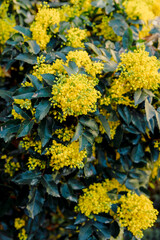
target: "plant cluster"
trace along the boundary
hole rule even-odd
[[[160,208],[156,208],[150,198],[150,189],[155,187],[160,179],[160,136],[160,94],[159,90],[160,78],[160,51],[158,37],[160,33],[158,13],[160,8],[159,0],[70,0],[66,1],[8,0],[0,3],[0,141],[1,145],[0,156],[0,239],[7,240],[17,239],[22,240],[101,240],[106,239],[133,240],[144,239],[144,231],[153,226],[156,222]]]

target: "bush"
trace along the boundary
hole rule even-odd
[[[90,0],[50,1],[46,2],[13,0],[2,2],[0,6],[0,24],[1,28],[0,39],[1,62],[0,67],[1,86],[0,93],[0,112],[1,129],[0,133],[1,149],[0,155],[1,163],[0,238],[4,240],[18,239],[23,240],[66,239],[75,240],[117,239],[130,240],[143,238],[143,231],[154,225],[159,211],[153,207],[153,203],[150,199],[150,189],[155,187],[159,180],[159,172],[160,160],[159,156],[160,142],[159,134],[160,124],[159,88],[160,78],[159,70],[160,66],[159,58],[160,56],[158,38],[160,31],[156,24],[159,6],[156,1],[110,0],[102,0],[94,1]]]

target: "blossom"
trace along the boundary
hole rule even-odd
[[[62,74],[56,84],[53,85],[52,90],[52,95],[54,95],[50,98],[51,104],[52,102],[53,107],[57,107],[61,109],[63,113],[62,118],[64,119],[68,116],[72,116],[70,115],[76,116],[84,114],[86,115],[89,112],[94,112],[96,109],[96,103],[101,94],[94,88],[95,84],[92,80],[89,79],[86,75],[82,74],[72,74],[72,75],[68,77]]]
[[[123,195],[120,199],[120,207],[118,207],[117,214],[121,227],[127,227],[128,230],[132,232],[134,236],[138,238],[142,238],[143,234],[142,230],[145,230],[153,225],[157,218],[158,212],[155,208],[154,210],[153,203],[144,195],[140,195],[139,197],[136,193],[128,192],[126,197]]]
[[[84,44],[82,42],[83,39],[84,41],[87,36],[87,34],[86,30],[77,28],[70,28],[67,32],[66,36],[67,38],[67,45],[70,46],[77,48],[80,47],[84,47]]]
[[[25,220],[24,219],[16,218],[14,222],[14,225],[17,230],[18,230],[23,227],[25,226]]]

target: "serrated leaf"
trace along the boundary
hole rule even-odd
[[[42,88],[44,86],[42,84],[36,76],[29,74],[27,76],[35,88],[36,89],[38,90]]]
[[[104,129],[108,136],[109,138],[110,136],[110,129],[109,124],[105,116],[104,116],[100,114],[98,117],[102,124]]]
[[[35,117],[37,121],[41,121],[48,113],[51,107],[51,103],[47,100],[43,99],[38,105],[36,109]]]
[[[77,141],[82,134],[83,128],[83,127],[79,122],[77,126],[76,125],[76,130],[74,135],[71,141],[71,142],[76,141]]]
[[[13,108],[16,112],[17,113],[21,115],[21,116],[27,120],[30,120],[31,119],[28,114],[23,111],[22,109],[15,105],[14,104]]]
[[[93,50],[93,52],[97,54],[97,55],[101,55],[101,52],[94,44],[90,43],[85,43],[85,47],[86,46]],[[93,2],[92,1],[92,3],[93,3]]]
[[[38,129],[38,133],[40,137],[42,143],[42,147],[44,147],[48,142],[51,138],[52,136],[52,126],[50,125],[50,121],[47,119],[43,119],[39,125]]]
[[[30,40],[26,42],[28,43],[30,48],[29,51],[30,52],[34,54],[38,54],[40,52],[40,48],[36,41],[34,40]]]
[[[45,200],[43,195],[42,192],[35,187],[33,188],[31,188],[28,198],[29,198],[29,201],[27,205],[27,209],[29,213],[29,217],[33,218],[32,219],[38,214],[42,211],[42,208]]]
[[[54,197],[60,197],[58,189],[56,183],[55,183],[51,174],[45,174],[42,178],[41,180],[43,185],[45,188],[48,194],[53,196]]]
[[[87,127],[93,129],[91,130],[99,131],[98,126],[98,125],[94,119],[89,118],[85,116],[83,117],[81,117],[80,120],[79,120],[82,125],[87,126]]]
[[[136,92],[134,94],[134,100],[135,106],[141,103],[146,99],[147,95],[147,94],[140,89],[136,90]]]
[[[15,183],[21,185],[27,185],[25,184],[32,185],[37,184],[37,183],[41,177],[41,172],[27,171],[22,173],[21,173],[17,175],[11,180]]]
[[[42,88],[33,94],[32,96],[33,100],[35,98],[42,98],[40,97],[45,98],[47,97],[47,98],[52,96],[51,91],[52,90],[48,87],[44,87],[46,88]]]
[[[55,78],[56,77],[52,74],[41,74],[41,75],[43,79],[47,84],[51,86],[56,83]]]
[[[88,239],[91,235],[93,231],[92,225],[90,223],[86,223],[85,225],[80,228],[79,237],[78,235],[78,240],[88,240]]]
[[[29,64],[33,65],[37,64],[37,57],[38,56],[27,53],[23,53],[25,54],[20,54],[16,57],[14,58],[17,60],[25,62]]]
[[[68,185],[68,183],[67,185],[66,183],[62,185],[60,189],[62,196],[67,199],[74,202],[77,202],[77,197],[73,195],[72,191],[71,190]]]
[[[7,142],[12,138],[12,134],[15,133],[17,133],[18,129],[19,129],[20,125],[18,120],[11,120],[6,122],[0,126],[0,138],[3,138],[5,142]]]
[[[13,100],[12,95],[13,93],[9,91],[4,90],[0,90],[0,97],[6,100],[6,101],[10,101]]]
[[[130,48],[133,42],[133,34],[131,29],[129,28],[125,30],[122,40],[123,47],[126,49]]]
[[[30,99],[28,100],[32,99],[32,97],[34,93],[35,89],[32,87],[24,87],[20,88],[15,92],[14,93],[13,99]]]
[[[26,120],[22,122],[19,129],[17,134],[17,138],[18,138],[28,135],[32,129],[34,124],[34,120],[29,121],[31,120]]]
[[[155,110],[153,106],[149,103],[148,99],[146,99],[145,102],[145,108],[147,121],[148,121],[155,116]]]

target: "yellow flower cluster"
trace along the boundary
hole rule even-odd
[[[45,168],[45,162],[41,160],[31,157],[29,157],[27,165],[28,165],[28,169],[31,170],[35,170],[36,167],[40,167],[38,168],[43,169]]]
[[[76,6],[78,6],[81,12],[82,15],[83,12],[87,12],[91,10],[92,6],[91,4],[92,0],[70,0],[70,1],[73,5],[74,6],[78,7]]]
[[[127,191],[126,187],[125,186],[120,184],[116,179],[111,179],[113,180],[106,179],[104,182],[100,183],[95,183],[89,186],[89,188],[84,189],[83,192],[84,193],[83,195],[79,197],[78,204],[75,209],[77,211],[79,211],[84,214],[88,217],[92,214],[107,213],[110,211],[112,204],[117,202],[117,200],[113,200],[108,196],[107,192],[113,190],[113,189],[117,189],[117,194],[121,191]]]
[[[100,74],[102,72],[103,68],[103,63],[99,62],[93,62],[86,51],[81,50],[78,50],[74,51],[70,51],[66,57],[67,59],[67,64],[70,61],[74,61],[80,69],[81,68],[83,67],[86,71],[86,72],[94,77],[98,74]]]
[[[8,39],[9,39],[13,32],[14,34],[15,32],[16,31],[12,28],[16,25],[15,18],[12,16],[9,17],[7,11],[8,13],[8,9],[9,5],[8,3],[4,1],[0,6],[0,31],[1,29],[0,34],[0,46],[1,44],[3,48],[3,46]]]
[[[86,37],[87,39],[87,32],[88,31],[77,28],[70,28],[67,32],[67,36],[66,34],[67,40],[67,45],[70,46],[74,47],[75,48],[81,47],[84,48],[84,44],[82,43],[83,39],[84,41]]]
[[[107,40],[116,41],[120,41],[121,39],[121,37],[117,36],[114,32],[112,28],[112,27],[109,26],[109,22],[111,19],[111,17],[105,16],[104,16],[103,15],[101,23],[98,25],[94,25],[93,30],[94,34],[95,32],[97,36],[102,36]]]
[[[24,219],[16,218],[14,222],[14,227],[18,230],[23,227],[25,226],[25,220]]]
[[[67,77],[68,76],[61,75],[56,85],[55,83],[52,88],[52,93],[53,97],[49,99],[52,103],[53,107],[58,107],[62,110],[63,114],[62,119],[66,119],[67,116],[71,116],[72,115],[76,116],[84,114],[86,115],[89,112],[94,112],[96,109],[96,103],[98,98],[100,98],[100,92],[99,92],[94,88],[95,84],[94,81],[90,80],[86,75],[82,74],[77,74],[73,75],[73,73],[71,76]]]
[[[31,108],[31,100],[25,99],[14,99],[14,103],[17,104],[19,104],[21,109],[26,108],[24,109],[28,109],[27,110]]]
[[[12,176],[13,178],[14,173],[20,169],[20,165],[19,162],[15,162],[12,156],[3,155],[2,157],[1,155],[1,159],[5,159],[6,162],[4,166],[5,169],[4,172],[9,174],[11,178]]]
[[[26,235],[26,231],[23,227],[20,232],[19,231],[18,236],[19,240],[27,240],[28,238],[27,233]]]
[[[58,143],[54,140],[53,139],[51,147],[47,150],[46,155],[48,155],[50,159],[50,165],[53,169],[53,171],[56,170],[58,170],[66,166],[66,167],[68,166],[72,168],[74,167],[74,168],[78,167],[79,168],[83,168],[84,164],[83,161],[85,157],[86,159],[86,151],[84,150],[80,152],[79,151],[79,142],[73,142],[69,144],[66,146],[60,143]]]
[[[20,145],[26,150],[27,150],[31,147],[33,147],[36,152],[40,154],[41,154],[42,150],[42,146],[41,141],[35,141],[29,137],[27,136],[22,139],[24,140],[20,142]]]
[[[26,120],[19,114],[14,110],[16,109],[12,109],[12,112],[11,112],[15,120],[16,119],[20,119],[22,121]]]
[[[120,207],[118,207],[117,212],[117,216],[118,216],[121,227],[127,227],[130,232],[134,233],[132,234],[138,238],[142,238],[143,234],[142,230],[145,230],[153,225],[157,218],[158,212],[155,208],[154,210],[153,203],[144,195],[139,196],[136,194],[128,191],[127,196],[123,195],[120,199],[120,203],[121,203]]]
[[[140,0],[142,1],[134,0],[126,0],[123,3],[124,8],[125,6],[125,10],[129,18],[133,19],[137,19],[137,17],[142,20],[144,21],[143,29],[140,31],[139,36],[141,38],[147,36],[152,27],[152,21],[149,20],[152,20],[158,16],[159,16],[160,8],[160,1],[158,0]]]
[[[56,136],[64,142],[68,141],[69,142],[72,138],[74,134],[74,130],[73,132],[74,127],[72,124],[71,128],[66,127],[61,129],[58,129],[53,133],[59,136]]]
[[[133,99],[130,99],[130,97],[126,95],[128,94],[133,93],[138,89],[146,88],[144,89],[154,90],[158,89],[160,81],[160,75],[158,72],[159,66],[160,68],[160,63],[158,59],[154,56],[150,57],[148,52],[146,52],[144,48],[139,48],[133,52],[123,53],[121,56],[121,61],[118,66],[117,68],[117,72],[121,71],[119,78],[114,80],[112,84],[109,93],[110,91],[110,98],[112,99],[119,104],[129,105],[133,105]]]
[[[59,25],[60,21],[60,15],[58,10],[53,8],[51,9],[50,10],[49,5],[45,4],[44,5],[40,4],[38,8],[38,12],[35,18],[35,20],[31,26],[30,31],[31,29],[32,34],[32,38],[37,41],[37,42],[42,50],[46,48],[46,46],[49,42],[53,34],[50,29],[51,26],[55,26],[54,32],[56,33],[58,30]]]

